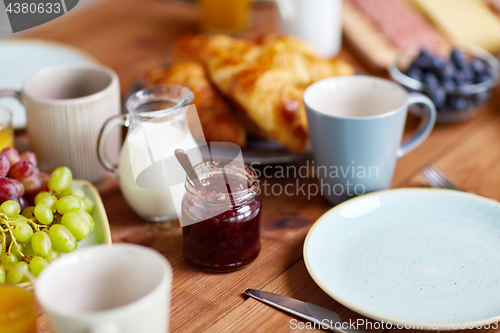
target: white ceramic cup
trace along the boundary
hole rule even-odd
[[[35,284],[35,293],[55,333],[168,333],[172,274],[172,269],[168,261],[159,253],[146,247],[127,244],[118,244],[113,246],[105,245],[92,246],[61,257],[44,269]]]
[[[342,0],[276,0],[281,18],[281,30],[285,33],[294,35],[310,44],[321,56],[328,57],[333,57],[339,52],[341,44],[342,21],[341,18]]]
[[[100,165],[96,154],[97,140],[101,127],[108,118],[120,113],[120,88],[118,76],[114,71],[101,65],[93,64],[63,64],[44,68],[33,73],[25,79],[21,91],[8,89],[0,90],[0,97],[6,96],[15,97],[26,107],[27,119],[27,132],[30,142],[30,149],[37,154],[39,168],[43,171],[49,172],[59,166],[66,166],[70,167],[75,178],[82,178],[96,183],[107,176],[106,170]],[[119,132],[115,132],[112,137],[112,142],[118,149]]]

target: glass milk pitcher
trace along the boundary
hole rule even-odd
[[[128,113],[109,118],[102,127],[97,146],[99,160],[104,167],[118,177],[121,191],[127,202],[138,215],[146,221],[163,222],[168,222],[176,219],[180,210],[184,190],[185,173],[173,154],[175,149],[183,149],[189,156],[192,165],[203,162],[202,154],[188,126],[187,115],[188,106],[194,98],[193,93],[187,88],[179,86],[160,85],[141,90],[130,96],[126,104]],[[120,153],[119,164],[114,164],[109,157],[106,148],[106,141],[111,131],[118,126],[128,126],[128,132]]]

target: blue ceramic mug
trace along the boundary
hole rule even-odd
[[[355,196],[370,192],[389,188],[392,180],[396,159],[406,154],[422,143],[432,130],[436,119],[436,110],[430,99],[419,93],[408,93],[400,86],[390,81],[370,76],[350,76],[329,78],[315,83],[307,88],[303,96],[306,107],[315,164],[320,192],[329,202],[336,204]],[[421,122],[415,133],[406,142],[401,143],[409,106],[413,104],[424,104],[428,107],[423,114]]]

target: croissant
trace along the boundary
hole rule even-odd
[[[146,86],[162,84],[181,85],[189,88],[194,94],[195,98],[193,102],[196,107],[206,141],[211,142],[229,142],[234,143],[241,147],[246,146],[246,130],[238,121],[227,103],[216,89],[210,82],[203,67],[199,62],[193,61],[181,61],[166,69],[162,68],[155,68],[150,70],[146,75]]]
[[[309,137],[305,107],[302,100],[303,93],[307,86],[319,80],[333,76],[353,74],[354,70],[349,64],[341,60],[330,60],[319,57],[303,42],[291,36],[269,36],[258,42],[230,37],[226,35],[189,35],[182,38],[178,44],[176,56],[180,58],[193,57],[204,64],[211,80],[219,90],[237,104],[244,113],[244,117],[266,137],[278,141],[293,151],[302,152],[306,149]]]

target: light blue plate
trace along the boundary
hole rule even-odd
[[[352,199],[337,206],[326,213],[313,225],[306,238],[304,246],[304,259],[308,270],[313,279],[326,293],[345,306],[367,317],[401,326],[405,323],[415,329],[438,330],[471,328],[476,325],[500,321],[500,203],[469,193],[448,190],[415,188],[381,191]]]
[[[68,63],[97,63],[96,59],[85,52],[71,46],[60,43],[37,39],[22,39],[11,38],[0,40],[0,89],[5,88],[11,88],[20,89],[24,79],[37,70],[49,66]],[[13,126],[17,129],[26,127],[26,114],[24,108],[18,101],[11,97],[0,99],[0,105],[5,106],[13,112]]]

